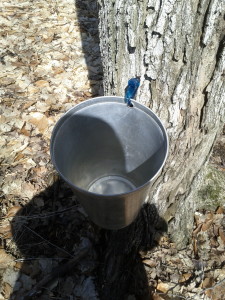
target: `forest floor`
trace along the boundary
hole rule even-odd
[[[64,300],[81,299],[99,299],[99,293],[96,287],[97,271],[100,259],[95,245],[99,243],[95,228],[69,188],[58,177],[51,164],[49,149],[51,132],[55,123],[64,112],[78,103],[94,96],[102,95],[102,69],[99,48],[97,24],[97,8],[95,0],[84,1],[66,0],[36,0],[8,0],[0,2],[0,28],[1,38],[0,61],[1,70],[0,79],[1,112],[0,121],[1,164],[0,183],[1,192],[0,213],[0,300],[13,299],[60,299]],[[150,299],[211,299],[216,300],[225,299],[225,208],[219,205],[215,211],[197,211],[193,217],[193,230],[189,245],[179,251],[167,234],[163,234],[153,249],[141,254],[144,270],[153,294]],[[225,172],[225,131],[215,145],[210,164],[221,172]],[[127,299],[142,299],[130,294]]]

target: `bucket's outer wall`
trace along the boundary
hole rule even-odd
[[[141,192],[136,190],[129,195],[125,194],[125,195],[112,196],[104,197],[106,196],[96,195],[92,194],[78,191],[77,189],[73,189],[74,193],[78,198],[85,211],[94,223],[101,227],[106,229],[115,230],[120,229],[129,225],[134,221],[137,216],[139,212],[141,207],[147,198],[150,187],[150,185],[146,185],[146,186],[142,188]],[[89,204],[92,203],[92,205]]]
[[[132,102],[138,111],[145,112],[157,125],[159,129],[159,135],[160,145],[163,137],[163,146],[160,146],[160,150],[156,152],[153,156],[152,164],[155,165],[155,160],[159,159],[156,170],[144,184],[136,186],[137,188],[129,192],[122,194],[105,195],[92,193],[87,189],[76,186],[70,179],[64,171],[64,166],[59,167],[57,160],[65,161],[61,152],[62,144],[61,138],[64,137],[63,134],[58,134],[63,127],[67,122],[71,122],[75,115],[84,109],[84,110],[93,105],[95,105],[107,103],[107,109],[109,106],[110,101],[114,107],[117,102],[121,108],[121,104],[127,109],[134,109],[132,108],[126,108],[126,104],[124,102],[124,97],[106,96],[104,97],[99,97],[87,100],[77,105],[64,114],[59,120],[55,126],[52,135],[50,148],[52,161],[56,169],[63,179],[70,185],[81,204],[92,221],[101,227],[108,229],[119,229],[129,225],[136,217],[148,195],[149,190],[154,180],[162,168],[166,160],[168,153],[168,138],[164,127],[158,117],[149,109],[143,105],[134,101]],[[134,132],[131,136],[132,142],[138,140]],[[89,176],[89,175],[86,169],[84,176]],[[85,163],[86,162],[80,159],[80,164]],[[151,130],[151,128],[143,128],[143,130]],[[59,135],[60,137],[60,142],[56,140]],[[141,134],[142,126],[139,130],[139,134]],[[90,149],[90,155],[92,155],[92,149]],[[156,138],[155,142],[157,143],[157,133]],[[141,150],[142,145],[139,145]],[[157,159],[157,152],[159,157]]]

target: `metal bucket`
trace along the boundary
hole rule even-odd
[[[87,100],[77,105],[64,114],[57,123],[53,131],[51,141],[51,156],[53,164],[63,179],[69,184],[92,221],[103,228],[110,229],[120,229],[130,224],[136,217],[148,194],[149,189],[153,180],[164,165],[168,151],[168,140],[166,132],[160,120],[151,110],[137,102],[133,101],[134,108],[127,107],[122,97],[106,96]]]

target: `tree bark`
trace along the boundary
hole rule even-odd
[[[104,74],[104,95],[123,95],[128,79],[137,76],[141,76],[141,83],[136,100],[149,107],[161,118],[167,130],[170,142],[169,157],[165,166],[155,182],[149,198],[157,207],[161,216],[169,223],[169,231],[181,248],[187,240],[188,231],[191,227],[193,212],[198,205],[191,196],[192,188],[196,187],[195,179],[201,175],[200,171],[207,161],[214,142],[223,125],[225,112],[224,105],[225,88],[224,81],[225,51],[224,26],[225,2],[220,0],[112,0],[98,0],[100,6],[99,15],[99,24],[100,44]]]

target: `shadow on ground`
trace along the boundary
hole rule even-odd
[[[12,224],[13,232],[13,238],[17,246],[17,250],[14,254],[19,258],[23,257],[22,261],[16,264],[21,264],[19,277],[15,285],[10,300],[35,299],[97,299],[108,300],[127,299],[129,295],[134,295],[136,299],[152,299],[146,272],[139,252],[153,249],[157,244],[157,240],[162,232],[167,230],[166,223],[160,218],[154,205],[145,204],[135,222],[123,229],[115,231],[100,229],[90,221],[68,186],[59,179],[53,185],[38,195],[14,217]]]

